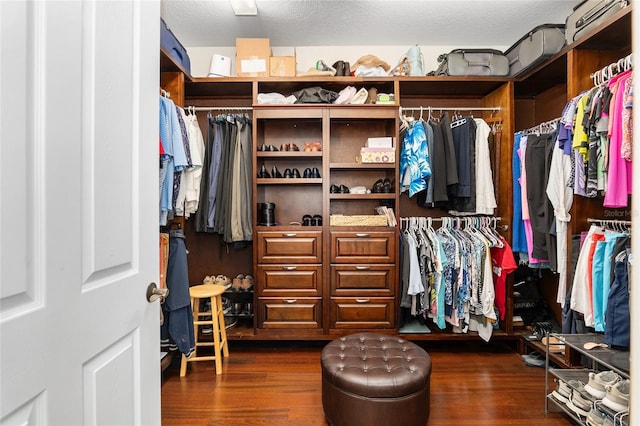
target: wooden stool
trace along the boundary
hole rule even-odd
[[[229,355],[222,300],[222,295],[225,290],[224,286],[215,284],[204,284],[191,287],[189,289],[193,314],[194,333],[195,345],[194,352],[188,359],[183,353],[181,363],[180,376],[186,376],[187,362],[215,360],[216,374],[222,374],[222,352],[226,358]],[[211,325],[213,329],[213,341],[209,341],[203,342],[199,341],[199,325]],[[212,345],[214,349],[214,355],[204,356],[197,356],[198,347],[211,347]],[[204,312],[200,312],[200,300],[210,298],[211,306],[211,311]],[[211,316],[211,319],[205,320],[201,318]]]

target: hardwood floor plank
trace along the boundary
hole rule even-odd
[[[179,377],[179,368],[174,364],[164,372],[161,392],[163,425],[194,425],[275,426],[284,425],[327,426],[322,409],[320,354],[325,342],[234,342],[230,342],[230,357],[224,360],[222,375],[215,375],[214,361],[190,363],[186,377]],[[430,425],[564,425],[571,424],[559,413],[544,414],[544,369],[525,366],[520,357],[510,346],[501,343],[485,344],[477,342],[420,342],[432,358]]]

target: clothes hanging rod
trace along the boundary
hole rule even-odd
[[[589,218],[587,219],[588,223],[612,224],[625,225],[630,225],[633,223],[630,221],[625,220],[607,219],[601,219]]]
[[[234,111],[251,111],[254,109],[251,107],[242,107],[226,106],[222,106],[200,107],[196,107],[190,106],[189,109],[196,111],[211,111],[216,110],[221,111],[225,110]]]
[[[440,222],[444,220],[442,219],[476,219],[481,218],[479,219],[485,218],[498,221],[501,221],[501,217],[485,216],[449,216],[445,217],[425,217],[423,218],[430,219],[435,222]],[[400,217],[401,221],[408,221],[413,217]],[[418,218],[422,218],[424,216],[414,216]]]
[[[633,69],[633,54],[630,54],[614,62],[590,74],[590,77],[593,81],[595,86],[598,86],[607,82],[618,74]]]
[[[436,110],[443,111],[445,110],[450,111],[500,111],[502,107],[435,107],[431,106],[425,107],[402,107],[401,105],[400,110],[403,111],[427,111],[432,110],[432,111]]]

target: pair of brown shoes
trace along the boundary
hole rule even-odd
[[[288,144],[282,144],[280,147],[280,151],[299,151],[299,149],[297,145],[292,143],[293,144]]]
[[[239,274],[232,280],[232,289],[235,291],[248,291],[252,288],[254,284],[253,279],[251,275],[245,275]]]
[[[336,76],[350,76],[352,75],[349,62],[348,62],[340,60],[333,64],[333,68],[337,69],[336,70]]]

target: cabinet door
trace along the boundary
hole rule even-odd
[[[364,229],[360,231],[331,231],[331,263],[395,263],[396,240],[394,231],[371,231]]]
[[[259,298],[258,303],[258,328],[273,329],[293,328],[296,329],[322,329],[322,300],[317,298]]]
[[[307,297],[320,296],[322,292],[322,265],[307,265],[293,264],[291,265],[258,265],[257,269],[257,273],[259,285],[259,296],[271,297],[294,296],[303,296]]]
[[[331,265],[331,295],[336,296],[394,296],[395,292],[396,272],[395,265],[389,264],[376,265],[364,264],[343,265]]]
[[[264,231],[258,232],[257,245],[257,259],[258,263],[305,263],[310,264],[322,262],[322,231],[294,231]]]
[[[359,297],[357,298],[331,298],[330,307],[330,328],[337,329],[386,329],[395,327],[395,298],[375,298]]]

